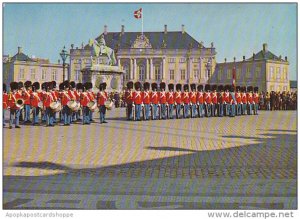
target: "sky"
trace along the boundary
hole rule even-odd
[[[50,4],[14,3],[6,3],[3,9],[3,54],[12,56],[16,54],[18,46],[22,46],[24,54],[41,58],[47,58],[56,63],[60,58],[59,54],[64,45],[68,50],[71,44],[80,47],[82,43],[87,44],[89,40],[98,37],[103,31],[104,24],[108,26],[108,31],[121,31],[121,25],[125,25],[125,31],[139,32],[142,28],[141,19],[135,19],[133,14],[136,9],[143,8],[143,15],[144,31],[163,31],[165,23],[170,31],[180,31],[183,23],[187,32],[198,41],[203,41],[205,46],[210,47],[212,41],[217,51],[217,62],[224,62],[224,58],[231,62],[235,56],[237,60],[241,60],[244,55],[248,58],[262,49],[262,43],[268,43],[268,49],[276,55],[287,56],[290,63],[289,71],[291,80],[297,80],[297,7],[296,3],[283,4],[275,3],[262,4],[258,3],[252,4],[241,3],[237,4],[221,3],[146,3],[142,4],[132,3],[95,3],[91,4],[81,3],[54,3]]]

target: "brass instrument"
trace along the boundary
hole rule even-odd
[[[17,99],[16,99],[15,103],[16,107],[19,107],[17,108],[22,109],[24,106],[24,100],[21,98]]]

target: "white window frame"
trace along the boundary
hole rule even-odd
[[[25,69],[24,68],[20,68],[19,71],[19,79],[25,79]]]
[[[161,78],[161,69],[159,65],[155,65],[154,68],[154,72],[155,80],[160,80]]]
[[[36,78],[36,72],[34,68],[30,69],[30,78],[31,80],[35,80]]]
[[[57,79],[57,70],[56,69],[52,69],[51,74],[51,79],[52,81],[56,81]]]
[[[138,76],[140,81],[146,80],[145,79],[145,66],[143,65],[139,65],[138,68]]]
[[[193,72],[194,79],[200,78],[199,77],[199,69],[194,69]]]
[[[169,72],[169,74],[170,80],[174,80],[175,78],[175,70],[174,69],[170,69]]]
[[[42,69],[42,71],[41,80],[44,81],[47,79],[47,70],[46,69]]]
[[[181,80],[186,80],[186,70],[185,69],[181,69],[180,72],[180,76]],[[183,78],[183,76],[184,76],[184,77]]]

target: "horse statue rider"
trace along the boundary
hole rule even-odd
[[[100,55],[100,56],[105,55],[108,57],[108,65],[116,65],[116,60],[114,50],[107,46],[103,35],[101,35],[100,41],[98,44],[97,40],[91,40],[89,41],[89,45],[92,46],[97,57]]]

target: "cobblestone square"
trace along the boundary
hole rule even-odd
[[[99,124],[98,115],[94,118],[96,122],[89,125],[73,124],[68,127],[58,125],[51,127],[23,125],[20,129],[3,129],[4,209],[53,209],[61,208],[92,209],[114,208],[121,209],[154,209],[160,207],[164,209],[172,208],[195,209],[254,209],[295,209],[297,201],[297,111],[259,111],[259,115],[243,116],[231,118],[227,117],[201,118],[173,120],[164,120],[133,122],[125,119],[125,108],[119,108],[107,113],[107,124]],[[60,200],[58,205],[54,200]]]

